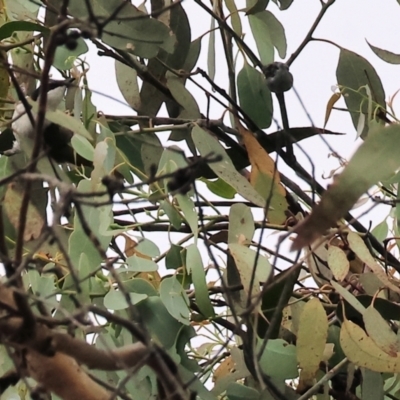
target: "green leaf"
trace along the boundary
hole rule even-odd
[[[128,308],[128,304],[123,293],[119,291],[114,290],[110,290],[104,297],[104,305],[107,309],[112,310],[122,310]],[[148,296],[144,294],[133,293],[129,293],[130,300],[132,304],[137,304],[147,298]]]
[[[237,79],[238,94],[241,106],[258,127],[262,129],[267,128],[270,126],[272,118],[272,110],[273,110],[271,93],[267,87],[265,79],[262,73],[261,73],[246,63],[239,73]]]
[[[129,271],[140,272],[150,272],[157,271],[158,269],[158,265],[152,260],[147,259],[134,255],[132,256],[127,258],[126,261],[128,265],[128,269]]]
[[[362,376],[361,390],[362,392],[362,400],[382,400],[385,398],[384,393],[384,381],[383,377],[381,373],[372,371],[366,368],[361,368]]]
[[[249,15],[249,22],[256,44],[257,48],[261,61],[264,65],[268,65],[274,61],[274,48],[273,46],[269,27],[267,23],[264,19],[264,12],[253,14]]]
[[[194,243],[186,248],[186,267],[189,273],[191,273],[194,286],[195,290],[195,296],[196,302],[199,308],[203,315],[207,318],[214,316],[214,310],[211,303],[209,296],[202,259],[198,247]]]
[[[246,15],[254,14],[265,10],[266,9],[269,2],[269,0],[246,0],[246,5],[245,9]]]
[[[171,348],[175,343],[178,335],[182,327],[182,324],[172,317],[164,305],[160,298],[156,296],[152,296],[142,301],[136,306],[139,314],[141,317],[143,322],[150,332],[152,337],[155,336],[154,340],[157,340],[167,349]]]
[[[274,61],[274,46],[277,50],[280,58],[286,58],[287,45],[284,27],[282,25],[276,17],[270,11],[262,11],[249,16],[249,21],[262,63],[266,65]]]
[[[123,281],[123,284],[126,291],[134,293],[143,294],[147,295],[148,296],[157,296],[158,294],[153,285],[147,280],[140,278],[133,278],[135,279],[130,279],[126,281]],[[120,272],[125,270],[121,269],[117,271]]]
[[[368,115],[368,93],[364,87],[368,85],[371,92],[372,100],[384,110],[386,110],[385,93],[380,79],[374,68],[366,59],[355,53],[345,49],[341,49],[339,60],[336,72],[338,83],[344,92],[344,98],[352,119],[354,126],[357,130],[360,112]],[[366,136],[365,132],[362,137]]]
[[[242,26],[239,14],[234,0],[225,0],[225,2],[226,6],[229,11],[229,15],[231,20],[231,24],[234,31],[239,37],[242,37]]]
[[[233,383],[230,383],[227,389],[226,394],[229,400],[258,400],[260,396],[259,392],[258,391],[254,389],[235,382],[231,382]]]
[[[254,219],[250,208],[245,205],[246,204],[236,203],[230,208],[229,219],[228,243],[243,243],[243,239],[245,239],[246,243],[250,244],[254,234],[255,230]]]
[[[67,70],[71,69],[74,65],[75,60],[81,55],[87,53],[88,47],[84,40],[81,38],[77,38],[77,46],[75,49],[71,50],[66,47],[66,45],[58,46],[55,53],[54,57],[53,66],[61,70]]]
[[[137,74],[137,71],[118,61],[115,61],[115,70],[117,83],[120,90],[125,100],[135,111],[139,111],[141,106],[141,100]]]
[[[276,378],[287,379],[294,379],[298,377],[298,373],[296,353],[296,347],[281,339],[276,339],[272,340],[269,340],[266,347],[259,360],[261,368],[268,376]],[[261,348],[262,342],[260,341],[257,345],[257,353]]]
[[[400,343],[396,334],[389,325],[388,323],[374,307],[373,305],[370,305],[365,311],[363,315],[363,320],[365,325],[365,329],[369,337],[374,341],[376,345],[386,353],[395,356],[400,350]]]
[[[116,18],[110,21],[104,29],[102,37],[102,41],[110,46],[123,50],[127,50],[143,58],[151,58],[156,56],[161,48],[162,49],[172,54],[176,41],[175,35],[170,35],[170,30],[166,25],[154,18],[146,18],[146,14],[130,3],[123,0],[90,0],[94,15],[103,17],[111,15],[124,2],[126,5],[121,9]],[[86,3],[79,0],[70,0],[68,6],[69,13],[73,16],[77,17],[82,20],[89,19]],[[58,8],[62,5],[62,0],[54,0],[52,5]]]
[[[157,257],[160,255],[160,250],[158,246],[152,241],[146,238],[139,236],[133,236],[137,242],[138,243],[134,250],[136,250],[152,258]]]
[[[345,252],[339,247],[334,245],[329,245],[327,252],[327,259],[326,261],[334,277],[338,281],[343,281],[346,277],[349,271],[350,267],[350,263]]]
[[[185,291],[182,287],[178,280],[174,276],[163,279],[160,286],[160,297],[164,304],[167,309],[172,316],[185,325],[190,325],[190,318],[189,299]]]
[[[169,221],[176,230],[178,230],[181,226],[182,222],[182,218],[178,211],[176,209],[171,203],[166,200],[161,202],[160,203],[160,209],[162,209],[168,217]]]
[[[192,94],[187,90],[184,83],[184,79],[179,77],[175,74],[168,72],[166,74],[167,81],[166,84],[171,93],[174,98],[188,113],[185,118],[200,118],[200,111],[196,101]]]
[[[274,2],[274,3],[278,4],[280,9],[283,10],[285,10],[289,8],[293,1],[294,0],[273,0]]]
[[[37,31],[47,35],[50,33],[50,29],[42,25],[27,21],[12,21],[4,24],[0,27],[0,41],[10,37],[17,31],[25,31],[30,32]]]
[[[198,236],[198,215],[196,211],[195,206],[191,198],[186,195],[178,194],[175,197],[189,226],[190,226],[192,232],[196,241]]]
[[[215,76],[215,26],[216,22],[214,18],[212,18],[211,21],[210,31],[209,35],[208,48],[207,60],[208,74],[211,80],[214,80]]]
[[[236,193],[235,189],[230,185],[221,179],[219,178],[215,180],[201,179],[207,186],[208,189],[213,193],[220,197],[228,199],[232,199],[235,197]]]
[[[261,195],[253,188],[246,178],[243,177],[235,168],[231,160],[225,150],[217,140],[199,126],[195,125],[192,130],[192,138],[201,156],[206,157],[212,154],[215,156],[220,156],[223,160],[216,162],[209,163],[209,167],[213,170],[215,174],[231,186],[243,197],[249,201],[261,207],[265,207],[265,202]]]
[[[69,248],[68,253],[72,262],[75,266],[79,265],[80,257],[82,253],[86,254],[90,263],[91,271],[97,270],[101,260],[98,250],[94,244],[92,238],[88,237],[84,231],[79,217],[76,212],[74,220],[74,230],[69,237]],[[106,250],[111,240],[111,236],[105,232],[112,221],[112,216],[111,205],[104,205],[95,207],[91,204],[81,206],[85,221],[91,231],[99,241],[101,249]],[[78,192],[83,193],[92,193],[95,188],[90,180],[81,180],[78,186]],[[109,200],[109,195],[96,196],[96,202],[102,203]],[[103,191],[105,188],[101,186]]]
[[[180,268],[184,265],[182,257],[182,253],[184,249],[182,246],[177,246],[179,245],[172,244],[166,256],[166,268],[169,269],[176,269]]]
[[[323,306],[318,298],[313,298],[306,303],[301,313],[297,335],[296,350],[298,363],[301,370],[301,377],[306,382],[312,382],[316,375],[319,368],[320,363],[323,359],[328,330],[328,319]]]
[[[195,40],[191,42],[187,56],[187,57],[184,64],[182,68],[184,71],[191,72],[195,66],[198,60],[200,54],[201,48],[201,38],[203,37],[200,37]]]
[[[400,64],[400,54],[398,54],[379,48],[372,45],[367,41],[367,43],[371,49],[379,58],[388,63],[393,64]]]
[[[228,246],[230,252],[235,262],[237,270],[238,270],[243,288],[247,295],[251,294],[251,297],[257,296],[260,292],[260,284],[266,282],[272,273],[272,267],[266,257],[247,247],[241,244],[233,243],[229,243]],[[254,274],[254,280],[252,278]]]
[[[386,240],[389,230],[389,229],[386,217],[384,220],[377,225],[372,229],[371,234],[378,240],[382,242],[385,238]]]
[[[275,16],[275,15],[268,11],[263,12],[262,20],[268,24],[270,36],[273,45],[278,52],[280,58],[284,59],[286,57],[287,47],[287,43],[286,39],[285,30],[283,26],[279,20]]]
[[[387,127],[375,127],[353,156],[343,171],[323,195],[321,201],[313,210],[310,216],[295,229],[298,235],[293,244],[293,248],[299,248],[313,241],[333,225],[348,212],[362,194],[366,193],[370,187],[382,180],[388,179],[400,166],[400,158],[398,152],[400,145],[400,125],[394,124]]]
[[[78,135],[74,134],[71,140],[71,144],[75,151],[80,155],[86,159],[90,161],[94,161],[94,149],[92,145],[85,137]]]

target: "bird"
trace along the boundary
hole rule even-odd
[[[92,162],[75,153],[70,143],[74,133],[70,130],[60,126],[45,119],[43,125],[43,146],[49,157],[59,164],[66,163],[77,165],[92,166]],[[13,112],[11,128],[14,140],[11,148],[3,149],[0,143],[0,148],[5,156],[10,156],[25,151],[29,156],[35,136],[35,127],[23,103],[18,102]],[[46,104],[46,109],[50,111],[55,111],[58,107],[64,97],[66,90],[73,82],[75,78],[71,78],[63,80],[49,80]],[[42,93],[41,85],[33,91],[30,97],[32,100],[37,101]],[[33,112],[31,107],[30,113],[35,122],[38,114]],[[7,143],[7,135],[3,140]],[[4,131],[1,136],[5,135]]]

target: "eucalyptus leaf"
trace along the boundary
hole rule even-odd
[[[374,46],[367,41],[367,43],[371,49],[379,58],[388,63],[398,65],[396,64],[400,64],[400,54],[397,54]]]
[[[76,39],[77,45],[73,50],[69,49],[66,45],[58,46],[55,53],[54,57],[53,66],[61,70],[67,70],[71,69],[74,65],[76,59],[81,55],[87,53],[88,47],[84,40],[81,38]]]
[[[23,31],[32,32],[36,31],[47,35],[51,32],[49,28],[39,24],[27,21],[11,21],[4,24],[0,27],[0,40],[3,40],[7,38],[12,36],[16,31]]]
[[[386,110],[385,94],[381,80],[374,68],[366,59],[355,53],[345,49],[341,49],[339,60],[336,72],[337,81],[345,95],[344,98],[352,119],[354,127],[357,129],[359,121],[359,113],[368,114],[368,94],[365,88],[368,85],[374,104],[374,108],[379,106],[382,110]],[[362,137],[366,136],[368,132],[364,132]]]
[[[231,186],[244,198],[261,207],[265,207],[265,202],[263,198],[251,185],[246,178],[237,171],[225,150],[217,140],[203,129],[196,125],[192,130],[192,138],[201,156],[208,157],[211,155],[221,157],[221,161],[213,162],[208,165],[213,170],[215,174]]]
[[[240,105],[258,127],[262,129],[267,128],[270,126],[272,119],[272,111],[273,109],[271,93],[267,87],[265,78],[263,74],[248,64],[246,62],[237,77],[237,83]]]
[[[155,57],[159,52],[162,49],[169,53],[173,52],[176,41],[175,35],[170,35],[170,30],[166,25],[154,18],[146,18],[146,14],[141,11],[131,3],[124,0],[90,0],[90,2],[94,15],[104,17],[111,15],[116,9],[120,9],[119,13],[107,24],[102,33],[102,41],[112,47],[131,52],[139,57],[150,58]],[[70,14],[82,20],[88,19],[89,15],[85,1],[77,0],[70,0],[68,4],[68,9]],[[60,8],[62,4],[62,0],[53,0],[53,6]]]
[[[177,279],[173,276],[174,277],[168,277],[163,279],[160,286],[160,297],[164,304],[167,309],[172,316],[182,323],[186,325],[190,325],[190,318],[189,299],[186,293]]]

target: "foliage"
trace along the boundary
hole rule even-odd
[[[2,125],[0,139],[1,154],[12,148],[13,135],[10,124],[16,102],[21,101],[36,121],[30,143],[18,154],[0,157],[0,257],[5,273],[0,286],[1,398],[24,398],[27,391],[65,399],[149,399],[153,397],[181,399],[307,399],[313,396],[336,399],[398,398],[400,365],[398,260],[399,202],[399,125],[377,72],[368,60],[313,33],[336,0],[321,1],[321,12],[295,52],[286,59],[288,45],[280,13],[289,12],[293,0],[247,0],[244,9],[234,0],[215,0],[212,7],[201,0],[194,0],[191,5],[208,14],[212,23],[202,36],[193,38],[185,1],[152,0],[137,7],[125,0],[3,0],[0,4],[0,93]],[[338,47],[337,90],[327,103],[324,127],[290,127],[284,93],[271,80],[288,71],[273,63],[279,56],[290,67],[311,41]],[[324,129],[341,98],[363,143],[326,191],[298,160],[298,142],[317,135],[339,135]],[[133,112],[117,116],[93,103],[89,70],[101,67],[84,61],[89,48],[96,48],[99,57],[113,60],[118,89]],[[392,214],[371,232],[348,212],[372,186],[382,192],[379,201],[393,206]],[[39,85],[45,89],[53,76],[75,78],[58,110],[46,109],[47,92],[42,90],[37,101],[23,98]],[[375,55],[387,63],[399,64],[400,55],[367,43]],[[49,122],[56,132],[74,131],[65,143],[46,135]],[[282,233],[273,250],[265,246],[266,231]],[[59,151],[64,145],[75,157],[60,165]],[[218,119],[210,119],[209,111],[214,103],[225,109]],[[296,259],[287,249],[287,242],[300,251]],[[281,118],[283,127],[272,132],[271,124]],[[221,35],[223,54],[217,54],[217,36]],[[296,173],[296,183],[284,174],[288,169]],[[221,70],[227,72],[223,83],[218,77]]]

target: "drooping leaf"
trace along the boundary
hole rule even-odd
[[[396,353],[394,356],[390,356],[377,346],[373,340],[367,335],[363,329],[351,321],[345,320],[342,325],[341,329],[340,340],[341,346],[347,358],[356,365],[360,367],[364,367],[381,373],[400,373],[400,353]]]
[[[80,155],[86,159],[90,161],[94,161],[94,153],[95,149],[94,149],[92,144],[84,137],[79,135],[73,135],[73,136],[71,140],[71,144],[75,151]]]
[[[165,76],[167,69],[164,64],[176,70],[181,69],[187,70],[188,72],[192,69],[200,51],[200,39],[191,46],[191,30],[186,13],[181,4],[177,4],[166,13],[163,13],[159,18],[165,26],[169,27],[176,37],[176,43],[172,53],[161,50],[158,55],[158,59],[149,59],[147,66],[147,72],[160,82],[165,82]],[[143,115],[156,116],[162,104],[166,101],[168,102],[167,97],[156,87],[152,83],[145,79],[140,92],[141,106],[140,110]]]
[[[371,49],[379,58],[388,63],[393,64],[400,64],[400,54],[398,54],[376,47],[372,45],[367,41],[367,43]]]
[[[37,239],[41,234],[46,222],[47,189],[42,188],[42,185],[35,184],[33,188],[31,188],[31,197],[32,199],[29,204],[26,216],[25,228],[23,238],[27,242],[33,239]],[[25,189],[24,185],[20,183],[12,182],[7,187],[4,198],[3,203],[4,210],[9,220],[16,230],[18,230],[20,221],[19,222],[23,196],[24,198]]]
[[[236,34],[240,37],[242,36],[242,26],[239,14],[234,0],[225,0],[225,3],[228,10],[229,10],[231,22],[232,27]]]
[[[350,268],[350,264],[345,252],[339,247],[334,245],[328,247],[327,262],[329,267],[332,272],[335,279],[339,281],[343,281],[346,277],[348,273]]]
[[[68,70],[72,68],[76,59],[81,55],[87,53],[88,47],[84,40],[81,38],[77,38],[77,45],[75,49],[71,50],[66,45],[58,46],[54,56],[54,60],[53,65],[57,68],[61,70]]]
[[[160,203],[160,209],[161,209],[165,212],[168,217],[168,219],[174,228],[178,230],[181,226],[181,224],[183,220],[181,216],[174,206],[169,202],[165,200]]]
[[[264,337],[268,328],[271,326],[269,322],[273,318],[277,318],[278,322],[272,332],[270,337],[273,339],[279,338],[281,323],[283,316],[282,311],[276,316],[276,308],[281,300],[284,304],[288,304],[292,294],[292,291],[295,285],[300,272],[298,269],[294,272],[289,269],[287,269],[273,277],[270,282],[267,289],[263,295],[262,300],[262,316],[258,318],[257,332],[259,337]],[[293,315],[293,321],[296,321],[296,315]],[[288,288],[287,292],[284,288]]]
[[[359,235],[353,232],[349,232],[347,238],[350,248],[373,272],[380,281],[388,288],[396,293],[400,293],[400,288],[393,282],[391,280],[383,268],[374,258],[371,254],[364,242]]]
[[[48,27],[35,23],[27,21],[11,21],[4,24],[0,27],[0,41],[10,37],[17,31],[23,31],[32,32],[36,31],[47,35],[51,32]]]
[[[236,203],[230,208],[229,219],[228,243],[243,243],[250,244],[253,237],[255,231],[254,220],[252,213],[250,208],[245,205],[240,203]]]
[[[242,196],[246,199],[261,207],[265,206],[265,202],[263,198],[239,172],[235,168],[231,160],[228,156],[225,150],[217,140],[213,138],[210,134],[196,125],[192,130],[192,138],[201,156],[207,157],[211,154],[222,157],[222,161],[209,163],[209,167],[213,170],[215,174],[226,182],[231,186]]]
[[[272,268],[267,258],[260,254],[257,255],[256,251],[245,246],[246,245],[235,243],[229,243],[228,246],[230,253],[234,260],[235,264],[240,276],[240,280],[243,286],[243,289],[247,296],[256,297],[260,292],[260,283],[263,283],[267,281],[272,271]]]
[[[235,196],[236,192],[234,188],[230,185],[221,179],[219,178],[215,180],[211,180],[205,179],[203,177],[202,181],[206,184],[208,189],[213,193],[220,197],[227,199],[233,199]]]
[[[365,308],[359,300],[351,293],[345,288],[338,283],[334,281],[331,281],[331,284],[337,293],[348,303],[356,310],[362,315],[364,314],[365,310]]]
[[[283,10],[285,10],[289,8],[293,1],[294,0],[272,0],[277,4],[278,4],[280,9]]]
[[[269,0],[246,0],[246,6],[244,10],[246,11],[246,15],[248,15],[258,13],[265,10],[269,2]]]
[[[326,313],[321,303],[318,298],[314,298],[306,303],[300,316],[299,326],[297,334],[297,340],[296,344],[297,358],[301,371],[301,378],[304,383],[310,384],[315,376],[323,357],[328,331],[328,321]]]
[[[123,293],[121,291],[111,290],[104,296],[104,306],[111,310],[122,310],[128,308],[128,304]],[[136,304],[146,299],[148,296],[144,294],[133,293],[129,293],[130,300],[132,304]]]
[[[336,72],[338,84],[342,87],[342,90],[345,94],[344,98],[352,119],[354,127],[357,128],[360,112],[368,115],[368,94],[365,88],[367,85],[371,92],[373,101],[384,110],[386,109],[385,94],[380,78],[373,67],[366,59],[355,53],[345,49],[341,49],[339,60]],[[367,135],[366,131],[363,136]]]
[[[362,376],[361,390],[362,392],[362,400],[384,400],[385,396],[384,387],[384,380],[382,374],[379,372],[372,371],[366,368],[361,368]]]
[[[270,126],[272,119],[273,109],[271,93],[267,87],[264,75],[246,63],[237,76],[237,85],[240,105],[258,127],[262,129],[267,128]]]
[[[210,31],[209,35],[208,48],[207,60],[208,74],[211,80],[214,80],[215,76],[216,69],[215,62],[216,64],[215,53],[215,24],[216,22],[214,18],[212,18],[211,21]]]
[[[151,296],[136,305],[138,311],[144,324],[152,335],[167,349],[171,348],[175,343],[182,326],[180,322],[173,318],[164,305],[161,299],[157,296]]]
[[[199,108],[195,99],[191,93],[186,89],[184,79],[179,77],[172,73],[167,72],[166,77],[167,81],[166,84],[170,91],[172,95],[177,102],[184,109],[188,112],[187,118],[194,118],[192,119],[200,118],[200,113]]]
[[[170,29],[164,24],[154,18],[145,18],[146,14],[142,12],[136,7],[129,2],[125,2],[126,4],[114,19],[110,21],[104,29],[101,39],[107,44],[121,50],[127,50],[143,58],[151,58],[156,56],[161,49],[171,53],[173,52],[176,41],[175,35],[170,35]],[[94,15],[105,17],[112,14],[121,4],[125,0],[90,0]],[[68,5],[68,9],[70,14],[81,19],[85,19],[89,18],[86,3],[79,0],[71,0]],[[58,9],[62,4],[62,0],[56,0],[52,2]]]
[[[253,35],[255,39],[258,51],[262,62],[266,65],[274,61],[274,46],[278,52],[280,58],[286,58],[287,45],[284,27],[282,25],[278,19],[270,12],[265,10],[249,16],[249,20]]]
[[[118,61],[115,61],[115,70],[117,82],[119,88],[126,102],[136,111],[140,110],[141,106],[140,89],[139,89],[137,73],[135,70]]]
[[[189,299],[186,293],[177,279],[173,276],[174,277],[167,277],[162,280],[160,287],[160,297],[164,304],[167,309],[172,316],[185,325],[190,325],[190,320]]]
[[[152,260],[141,257],[136,256],[138,255],[134,255],[132,256],[127,258],[126,261],[128,265],[128,269],[129,271],[140,272],[150,272],[157,271],[158,269],[158,265]]]
[[[296,226],[294,230],[298,235],[293,242],[292,249],[299,249],[314,241],[348,212],[359,198],[363,194],[373,185],[382,180],[386,179],[400,167],[400,159],[398,155],[398,149],[400,145],[400,125],[396,124],[386,127],[375,127],[353,156],[343,171],[323,195],[321,201],[304,221]]]
[[[199,308],[202,313],[206,318],[214,316],[214,310],[211,303],[208,292],[207,285],[205,277],[205,273],[201,255],[198,248],[195,244],[189,245],[186,250],[186,267],[188,271],[192,275],[192,279],[195,290],[195,296],[196,302]]]
[[[327,125],[331,112],[333,108],[336,103],[341,97],[341,93],[333,93],[328,102],[326,108],[325,118],[324,121],[324,127]]]
[[[249,376],[250,374],[245,364],[243,353],[241,350],[236,347],[231,347],[231,356],[227,357],[214,372],[213,377],[215,384],[214,388],[212,390],[212,394],[219,395],[223,392],[225,392],[232,383],[245,378]]]
[[[268,23],[265,20],[265,11],[260,13],[254,14],[249,15],[249,23],[256,43],[259,56],[261,61],[264,65],[268,65],[274,61],[274,47],[272,43],[272,40]]]
[[[258,391],[250,387],[234,382],[228,386],[226,393],[228,399],[231,400],[242,400],[246,399],[251,400],[258,400],[260,395]]]
[[[265,200],[265,205],[269,200],[269,208],[267,212],[267,219],[269,223],[276,224],[283,224],[287,220],[286,213],[288,208],[288,204],[285,197],[286,191],[280,182],[280,176],[274,161],[269,155],[261,146],[253,134],[242,126],[238,120],[237,124],[247,150],[251,164],[250,182],[252,185]]]
[[[267,345],[259,360],[262,371],[272,378],[290,379],[294,379],[298,377],[298,372],[296,354],[296,347],[288,343],[281,339],[274,339],[268,341]],[[262,342],[260,341],[257,345],[257,350],[260,350]]]
[[[400,310],[400,306],[388,300],[370,295],[360,295],[356,297],[352,295],[361,306],[363,310],[359,310],[359,307],[355,307],[346,301],[339,303],[337,309],[336,314],[339,320],[343,322],[345,314],[346,318],[355,321],[361,321],[365,312],[366,308],[372,305],[380,314],[386,321],[394,319],[398,317]]]
[[[388,216],[378,224],[372,229],[371,234],[378,240],[382,242],[383,240],[387,238],[389,231],[389,229],[387,221]]]
[[[190,227],[195,238],[197,241],[198,233],[198,215],[195,209],[194,203],[193,202],[191,198],[185,195],[180,194],[176,194],[176,198],[184,216],[187,222]]]
[[[368,335],[375,343],[379,348],[385,351],[388,355],[395,356],[400,352],[400,343],[398,338],[396,334],[390,327],[387,321],[385,321],[379,312],[371,304],[365,311],[363,317],[364,322],[366,331]]]
[[[74,229],[69,238],[69,248],[68,253],[70,257],[72,264],[76,266],[79,265],[80,257],[82,253],[86,254],[90,264],[90,272],[96,271],[101,261],[101,257],[98,250],[94,244],[92,239],[87,236],[82,226],[82,223],[78,214],[75,214],[74,223]],[[111,205],[106,204],[98,207],[94,207],[90,205],[82,205],[82,211],[85,221],[91,232],[97,239],[102,249],[106,250],[111,240],[111,236],[108,231],[110,225],[112,221],[112,216]],[[78,186],[78,191],[84,193],[91,192],[95,189],[92,182],[87,180],[81,180]],[[96,201],[100,202],[109,201],[109,196],[107,195],[96,197]],[[97,188],[104,190],[104,187],[99,184]]]
[[[198,60],[200,54],[201,48],[201,37],[191,42],[187,56],[187,57],[183,65],[182,69],[187,72],[191,72],[195,66]]]

